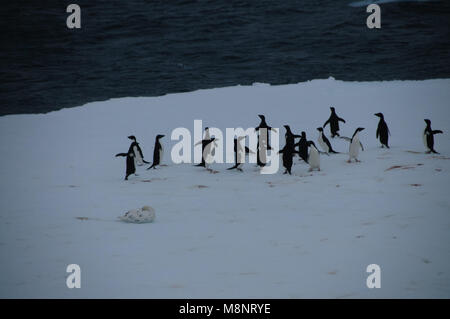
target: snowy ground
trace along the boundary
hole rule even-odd
[[[381,298],[450,297],[450,128],[450,80],[357,83],[328,79],[283,86],[257,84],[148,98],[126,98],[99,102],[42,115],[17,115],[0,117],[1,178],[0,253],[0,297],[46,297],[241,298]],[[194,118],[211,127],[253,127],[259,124],[258,114],[265,114],[269,125],[281,128],[280,144],[284,145],[284,124],[289,124],[295,133],[305,130],[309,139],[317,141],[316,129],[329,117],[329,106],[335,106],[338,114],[348,122],[340,127],[343,135],[350,136],[358,125],[365,128],[360,137],[367,151],[360,154],[361,163],[346,164],[346,154],[321,157],[322,172],[307,173],[308,166],[295,159],[292,176],[282,175],[283,169],[273,175],[260,175],[254,164],[246,164],[243,173],[224,170],[231,164],[214,164],[216,175],[188,164],[176,165],[170,162],[170,132],[177,127],[193,128]],[[157,133],[165,134],[165,166],[149,172],[138,166],[138,176],[123,182],[125,159],[113,156],[128,149],[130,133],[137,136],[147,160],[151,161],[154,139]],[[149,204],[156,209],[156,221],[151,224],[128,224],[116,220],[120,213]],[[433,128],[443,130],[445,134],[436,136],[436,148],[442,155],[425,155],[421,135],[425,125],[423,118],[431,119]],[[375,139],[376,112],[383,112],[392,134],[390,150],[381,149]],[[81,289],[67,289],[66,284],[66,266],[79,263],[82,272]],[[366,266],[373,263],[381,266],[381,289],[367,289]],[[348,142],[334,139],[332,143],[337,151],[347,152]]]

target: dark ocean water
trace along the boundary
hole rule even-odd
[[[329,77],[349,81],[367,81],[442,78],[450,78],[450,1],[403,1],[380,4],[382,11],[382,29],[372,31],[366,27],[366,6],[348,6],[355,0],[261,0],[256,1],[233,0],[221,1],[195,0],[45,1],[3,1],[0,8],[0,115],[20,113],[38,113],[81,105],[88,102],[128,96],[154,96],[172,93],[258,82],[284,84]],[[75,2],[81,6],[81,29],[70,30],[66,26],[66,6]]]

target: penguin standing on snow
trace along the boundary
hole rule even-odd
[[[380,142],[382,145],[382,149],[385,145],[388,149],[389,148],[388,144],[388,140],[390,133],[387,125],[385,121],[384,122],[384,117],[382,113],[376,113],[374,115],[380,118],[376,132],[376,136],[377,140],[379,137]]]
[[[303,159],[307,164],[308,160],[308,145],[307,141],[306,134],[303,130],[301,133],[300,141],[296,144],[294,145],[298,146],[298,153],[301,159]]]
[[[335,151],[332,148],[331,144],[328,139],[325,135],[322,127],[317,128],[317,129],[319,132],[318,143],[325,153],[339,153]]]
[[[291,170],[293,163],[293,157],[295,153],[299,153],[295,150],[295,140],[294,142],[295,137],[301,137],[297,135],[294,135],[291,131],[289,126],[288,125],[284,125],[284,126],[286,130],[285,139],[286,139],[286,143],[283,149],[278,152],[278,154],[282,154],[282,159],[283,165],[285,168],[285,172],[282,174],[287,174],[288,172],[291,176]]]
[[[285,168],[285,172],[282,174],[286,174],[289,173],[290,176],[291,174],[291,170],[293,163],[293,159],[294,153],[297,153],[294,147],[287,144],[286,144],[283,149],[278,152],[278,154],[282,154],[282,159],[283,165]]]
[[[318,169],[316,170],[320,171],[320,156],[319,151],[313,141],[308,141],[307,144],[310,150],[309,152],[308,159],[308,164],[310,165],[309,172],[313,171],[314,169]]]
[[[269,131],[272,130],[276,132],[276,129],[273,128],[267,125],[264,115],[258,115],[259,118],[260,116],[261,121],[259,125],[254,129],[257,131],[259,131],[261,129],[266,129],[265,144],[267,146],[267,150],[271,150],[271,147],[269,143]]]
[[[135,174],[136,171],[135,166],[135,155],[132,149],[131,149],[127,152],[129,153],[119,153],[114,156],[118,157],[120,156],[122,157],[126,157],[126,173],[125,180],[128,180],[128,178],[131,174]]]
[[[149,164],[149,162],[145,161],[144,158],[142,151],[139,145],[139,143],[137,143],[136,137],[133,135],[127,137],[131,140],[132,140],[132,142],[130,146],[129,151],[132,150],[134,154],[136,162],[139,166],[143,165],[145,162],[145,164]]]
[[[147,168],[147,170],[152,169],[150,168],[156,169],[156,166],[160,164],[162,161],[163,157],[164,149],[162,145],[159,140],[165,136],[166,135],[157,135],[155,141],[154,151],[153,158],[153,162],[151,166]]]
[[[205,139],[201,141],[196,144],[197,145],[200,143],[202,143],[202,158],[201,163],[200,163],[194,166],[197,166],[204,167],[209,170],[208,163],[209,165],[208,160],[211,155],[212,157],[212,152],[214,145],[214,141],[217,139],[214,137],[206,140]]]
[[[360,132],[365,129],[361,127],[358,127],[355,131],[351,139],[350,138],[349,155],[349,160],[346,162],[351,163],[352,158],[353,160],[354,158],[356,162],[361,162],[357,159],[359,152],[359,148],[361,148],[363,149],[361,142],[360,144],[359,136],[359,132]]]
[[[339,136],[339,121],[345,123],[345,120],[337,116],[336,112],[334,107],[330,107],[331,113],[331,114],[328,120],[324,123],[323,128],[325,128],[327,124],[330,124],[330,128],[331,136],[333,139],[335,136]]]
[[[440,130],[432,130],[431,127],[431,122],[429,119],[425,119],[426,125],[427,123],[425,130],[424,128],[423,137],[423,141],[427,151],[426,153],[431,153],[440,154],[434,150],[434,135],[437,134],[441,134],[444,132]]]
[[[232,167],[226,169],[229,170],[236,169],[242,172],[242,168],[243,164],[245,161],[245,154],[254,153],[247,146],[243,147],[241,144],[241,140],[246,138],[244,137],[246,136],[241,136],[237,138],[234,138],[234,145],[235,161],[235,165]]]

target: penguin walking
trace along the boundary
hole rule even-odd
[[[335,136],[339,136],[339,121],[345,123],[345,120],[337,116],[336,112],[334,107],[330,107],[331,113],[331,114],[328,120],[324,123],[323,128],[325,128],[327,124],[330,124],[330,128],[331,136],[333,139]]]
[[[144,164],[149,164],[149,162],[145,161],[144,158],[143,154],[138,142],[137,141],[135,136],[133,135],[127,137],[131,140],[132,140],[129,151],[132,150],[134,154],[136,163],[140,166]]]
[[[159,135],[161,134],[157,135],[155,139],[155,143],[153,157],[153,162],[151,166],[147,168],[147,170],[152,169],[150,168],[156,169],[156,166],[160,164],[162,162],[164,151],[164,149],[161,143],[160,144],[160,139],[164,137],[166,135]]]
[[[127,152],[129,153],[119,153],[114,156],[116,157],[120,157],[118,156],[125,157],[126,157],[126,171],[125,180],[128,180],[128,177],[136,172],[135,163],[135,155],[132,149],[131,149]]]
[[[350,138],[349,154],[349,158],[347,162],[350,163],[353,158],[356,162],[360,162],[357,158],[359,153],[359,149],[360,147],[363,151],[364,150],[361,143],[359,139],[359,132],[360,132],[365,129],[361,127],[358,127],[355,131],[351,139]]]
[[[329,140],[328,139],[325,135],[322,127],[318,127],[317,129],[319,132],[318,142],[320,146],[326,154],[333,153],[337,154],[339,152],[334,151]]]
[[[384,114],[380,113],[373,114],[380,118],[376,132],[376,138],[380,140],[381,145],[382,149],[385,145],[387,149],[388,148],[389,148],[388,144],[388,140],[390,133],[387,125],[384,119]]]
[[[254,154],[254,152],[250,150],[247,146],[243,147],[241,144],[241,140],[246,138],[244,137],[246,136],[241,136],[237,138],[234,138],[234,145],[235,161],[235,165],[226,169],[229,170],[236,169],[242,172],[242,167],[245,161],[245,154],[249,154],[250,153]]]
[[[423,141],[425,146],[427,150],[426,152],[427,154],[431,153],[440,154],[434,150],[434,135],[437,134],[443,134],[443,131],[439,130],[432,130],[431,127],[431,122],[429,119],[425,119],[426,124],[427,124],[424,130],[423,135]]]
[[[306,134],[303,130],[301,133],[300,141],[296,144],[294,145],[298,146],[298,150],[297,153],[298,153],[300,158],[303,159],[307,164],[308,160],[308,145],[307,141]]]
[[[194,165],[200,167],[204,167],[208,170],[210,170],[209,166],[210,160],[211,155],[212,157],[212,152],[216,138],[212,136],[212,138],[198,142],[196,145],[197,145],[202,142],[202,159],[200,164]]]
[[[320,156],[319,151],[313,141],[308,141],[307,144],[309,148],[308,161],[309,166],[310,164],[309,172],[313,171],[314,169],[318,169],[316,170],[320,171]]]
[[[290,176],[291,174],[291,170],[293,163],[293,157],[296,152],[297,154],[297,152],[293,146],[288,146],[290,145],[286,144],[283,149],[278,152],[278,154],[282,154],[282,160],[285,171],[283,174],[285,174],[289,173]]]
[[[267,125],[266,120],[264,115],[258,115],[259,118],[260,116],[261,121],[259,125],[254,129],[257,131],[259,131],[261,129],[266,129],[265,144],[267,146],[267,150],[271,150],[272,149],[269,143],[269,131],[271,130],[275,132],[277,130]]]

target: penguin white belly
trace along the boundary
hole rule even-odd
[[[320,170],[320,156],[318,150],[314,148],[311,148],[309,155],[308,162],[310,166],[310,169],[316,169],[316,168]]]
[[[427,151],[430,151],[429,146],[428,148],[427,135],[425,131],[424,130],[423,137],[423,142],[425,147]]]
[[[143,160],[136,146],[134,146],[133,149],[135,156],[135,160],[138,165],[143,165]]]
[[[350,145],[349,152],[349,159],[351,160],[352,158],[357,159],[359,152],[360,144],[358,136],[355,136],[352,141]]]
[[[318,142],[320,146],[323,150],[324,152],[328,153],[329,151],[328,145],[324,142],[321,135],[319,135]]]
[[[161,146],[159,154],[160,156],[159,155],[160,160],[160,164],[162,163],[164,152],[164,148],[162,144],[161,145]]]

